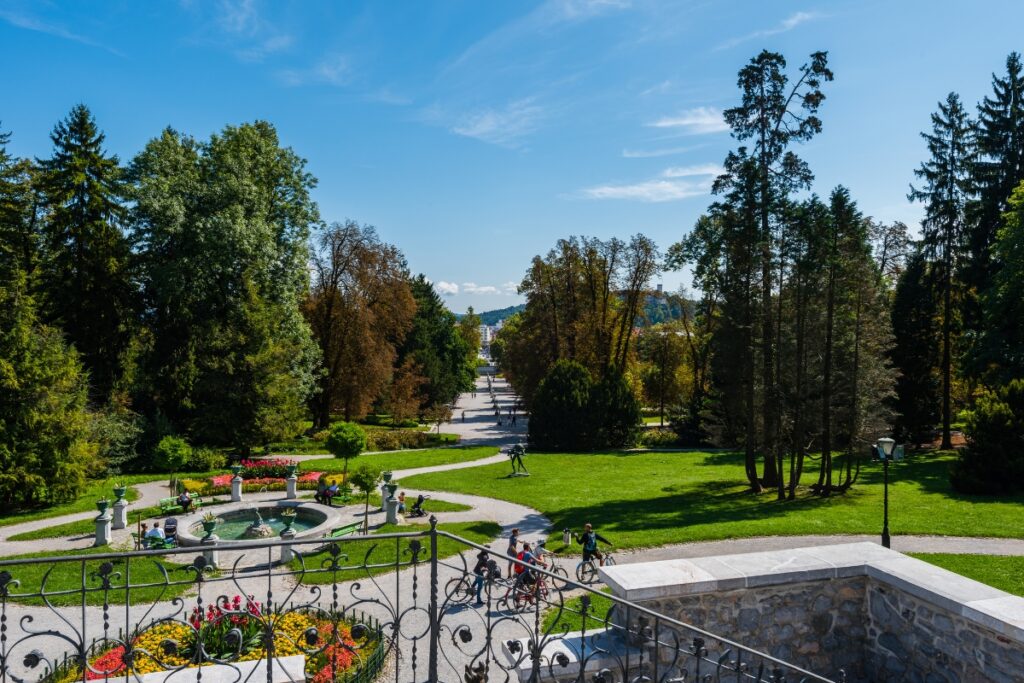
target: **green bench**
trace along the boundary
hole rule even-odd
[[[161,513],[165,515],[181,511],[183,511],[180,505],[177,501],[177,497],[167,497],[169,498],[164,498],[159,501],[159,506]],[[203,503],[201,496],[197,495],[193,495],[191,496],[195,509],[202,507]]]
[[[358,522],[333,529],[326,535],[326,538],[332,539],[339,538],[355,534],[361,530],[363,526],[363,522]]]
[[[130,532],[134,543],[134,550],[160,550],[178,547],[175,542],[166,540],[168,539],[150,538],[144,545],[143,541],[146,539],[141,538],[137,532]]]

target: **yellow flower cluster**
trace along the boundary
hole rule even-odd
[[[150,628],[143,632],[134,643],[136,651],[144,651],[150,654],[139,652],[135,660],[135,672],[141,675],[161,671],[167,668],[177,668],[188,664],[188,660],[176,655],[165,654],[162,645],[165,640],[177,641],[179,648],[183,648],[194,633],[189,627],[183,624],[174,622],[164,622]]]

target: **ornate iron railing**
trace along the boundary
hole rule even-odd
[[[533,569],[538,581],[527,585],[505,570],[519,561],[496,554],[482,579],[472,572],[478,554],[489,549],[438,529],[434,520],[423,531],[323,540],[239,542],[211,547],[0,560],[0,683],[53,682],[123,679],[147,683],[212,680],[236,683],[304,680],[325,683],[452,681],[577,681],[581,683],[785,682],[830,680],[729,640],[570,580],[555,567]],[[611,610],[594,610],[598,597],[613,604]]]

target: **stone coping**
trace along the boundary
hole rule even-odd
[[[325,536],[334,528],[340,526],[342,516],[339,509],[311,502],[294,499],[282,499],[280,500],[244,501],[220,505],[179,517],[177,534],[179,546],[191,547],[200,545],[202,536],[194,533],[192,529],[201,523],[203,514],[212,511],[219,515],[244,511],[256,508],[285,507],[304,508],[325,518],[318,524],[308,530],[296,532],[295,539],[319,538]],[[237,540],[233,539],[219,539],[217,546],[228,546],[233,543],[249,542],[256,539]],[[263,540],[279,540],[278,538]]]
[[[1024,645],[1024,598],[1015,596],[933,565],[870,542],[860,542],[763,552],[650,562],[599,568],[600,577],[617,597],[633,602],[643,602],[698,594],[810,581],[864,576],[942,608]]]

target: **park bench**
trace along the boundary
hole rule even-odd
[[[333,529],[326,535],[326,538],[334,539],[335,538],[339,538],[357,533],[363,526],[362,522],[357,522]]]
[[[184,512],[181,508],[177,501],[177,497],[167,497],[169,498],[164,498],[159,501],[159,506],[161,513],[164,515],[180,511]],[[202,507],[203,503],[201,496],[197,495],[191,496],[195,509]]]

